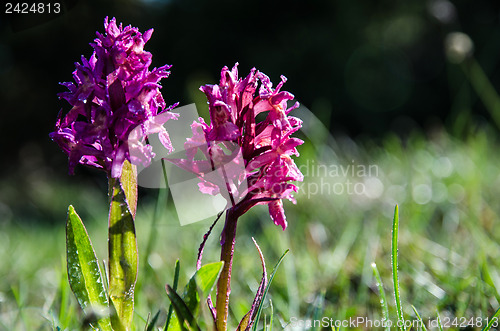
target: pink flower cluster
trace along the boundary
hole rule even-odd
[[[193,137],[188,139],[185,144],[187,159],[169,159],[175,164],[197,175],[201,180],[199,187],[203,193],[215,195],[220,193],[226,198],[228,205],[236,215],[241,215],[257,204],[267,204],[270,215],[275,224],[285,229],[287,225],[282,199],[288,199],[295,203],[292,192],[297,192],[298,187],[290,182],[303,180],[303,176],[290,156],[298,154],[296,147],[304,141],[290,136],[301,127],[302,121],[295,117],[287,115],[298,106],[298,102],[288,109],[287,102],[294,98],[293,94],[280,90],[287,79],[281,75],[281,82],[274,88],[268,76],[254,69],[244,78],[238,78],[237,64],[230,71],[226,66],[222,70],[219,85],[205,85],[200,88],[206,95],[208,99],[210,118],[210,125],[206,124],[202,118],[192,124]],[[200,160],[198,150],[204,157]]]
[[[123,28],[121,23],[118,27],[114,18],[109,22],[107,17],[104,22],[105,34],[97,33],[97,37],[91,45],[95,50],[89,60],[82,56],[82,64],[76,63],[76,69],[73,74],[75,82],[62,83],[69,91],[58,95],[68,101],[73,108],[63,117],[60,111],[54,132],[49,135],[69,156],[69,170],[73,174],[75,166],[79,163],[106,170],[110,176],[116,178],[121,175],[123,161],[132,159],[129,152],[129,135],[135,127],[141,127],[132,140],[140,162],[148,164],[154,155],[150,146],[144,144],[145,138],[148,134],[159,133],[162,142],[168,150],[173,150],[166,130],[158,122],[159,117],[163,121],[177,118],[177,114],[171,113],[155,118],[158,114],[166,112],[175,106],[167,107],[160,91],[159,81],[169,76],[170,65],[166,65],[149,71],[153,55],[143,49],[153,32],[152,28],[141,35],[138,29],[130,26]]]

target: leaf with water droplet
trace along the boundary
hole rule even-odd
[[[112,308],[116,310],[116,315],[112,316],[111,322],[115,330],[130,329],[132,324],[134,305],[134,291],[137,278],[138,260],[137,244],[134,221],[136,208],[137,194],[137,175],[135,169],[127,160],[123,166],[121,179],[109,178],[109,192],[111,200],[108,225],[109,229],[108,245],[109,253],[108,266],[109,276],[109,294],[112,304]]]
[[[107,312],[108,302],[104,286],[103,287],[102,277],[98,262],[90,239],[83,223],[71,204],[69,207],[66,231],[67,263],[68,279],[72,290],[80,305],[85,312],[105,309]],[[101,330],[112,330],[109,317],[106,314],[98,318],[97,322]]]

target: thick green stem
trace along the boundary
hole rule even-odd
[[[223,241],[221,249],[221,260],[224,264],[217,286],[216,313],[217,311],[216,321],[217,331],[227,331],[227,324],[229,308],[229,297],[231,290],[230,285],[232,266],[238,216],[232,209],[229,209],[226,214],[226,221],[223,233]]]
[[[134,306],[134,291],[137,278],[138,258],[137,245],[134,222],[137,197],[137,188],[135,170],[128,162],[123,168],[123,176],[119,179],[109,178],[109,185],[110,202],[109,225],[108,248],[109,259],[108,263],[109,275],[109,294],[112,305],[116,312],[111,319],[114,330],[131,330]]]

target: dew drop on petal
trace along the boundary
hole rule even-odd
[[[135,100],[131,100],[128,104],[129,111],[133,113],[138,113],[144,111],[144,107],[139,101],[134,99]]]

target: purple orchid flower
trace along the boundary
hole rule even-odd
[[[57,95],[68,101],[72,108],[64,117],[60,111],[54,132],[49,135],[69,156],[69,171],[74,174],[74,168],[78,163],[103,169],[113,178],[120,177],[124,160],[132,161],[129,148],[134,148],[135,159],[148,166],[154,156],[150,147],[144,144],[146,136],[158,132],[162,142],[169,151],[173,150],[168,134],[161,125],[169,119],[177,119],[178,114],[167,112],[178,104],[167,107],[160,90],[159,80],[169,77],[171,65],[166,65],[149,71],[153,54],[144,50],[144,46],[151,36],[153,28],[143,34],[136,28],[129,26],[123,28],[122,24],[117,26],[115,17],[110,22],[106,16],[104,23],[105,34],[97,33],[97,37],[91,45],[95,51],[88,61],[83,55],[80,63],[76,63],[76,69],[73,73],[75,82],[61,83],[70,90]],[[133,137],[128,137],[137,126],[141,129],[134,131]],[[162,123],[155,116],[161,114]]]
[[[290,136],[301,127],[302,120],[288,115],[290,111],[298,107],[298,102],[288,109],[287,102],[295,97],[291,93],[280,90],[287,79],[281,75],[281,81],[274,89],[268,76],[254,69],[243,79],[238,78],[237,64],[230,71],[226,66],[222,70],[219,85],[206,85],[199,88],[207,95],[210,117],[210,125],[206,124],[202,118],[192,124],[193,137],[188,139],[185,145],[187,159],[168,159],[173,163],[184,169],[196,174],[201,180],[199,184],[201,192],[214,195],[222,194],[226,199],[234,217],[239,217],[256,204],[267,204],[271,219],[285,230],[287,225],[282,199],[288,199],[295,203],[293,193],[298,191],[298,187],[290,182],[303,180],[303,176],[290,156],[298,154],[296,147],[302,144],[302,140]],[[262,121],[256,122],[256,116],[262,113],[266,115]],[[199,150],[204,156],[204,160],[194,158]]]

